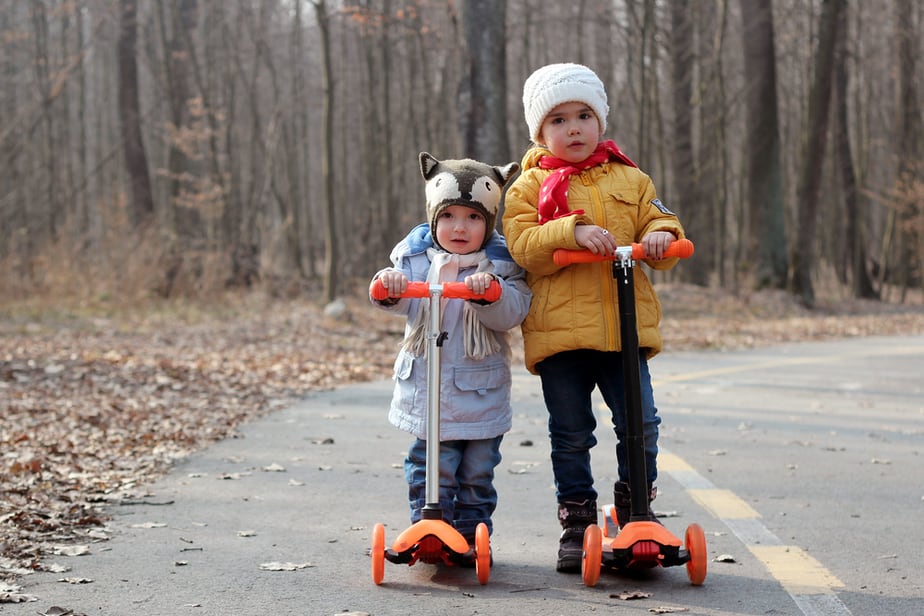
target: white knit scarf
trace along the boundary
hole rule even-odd
[[[427,278],[427,283],[446,282],[456,282],[460,270],[477,265],[477,272],[493,273],[494,267],[484,251],[480,251],[463,255],[445,252],[431,247],[427,251],[431,263]],[[469,302],[465,301],[462,307],[464,347],[466,357],[479,360],[500,350],[500,345],[494,332],[484,327]],[[425,355],[427,344],[427,331],[429,320],[429,298],[421,298],[420,307],[403,344],[405,350],[418,357]],[[441,298],[441,316],[449,299]]]

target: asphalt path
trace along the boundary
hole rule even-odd
[[[703,586],[691,586],[684,566],[637,572],[603,572],[595,587],[584,587],[580,576],[555,573],[558,532],[544,411],[537,378],[517,369],[514,380],[515,416],[513,429],[505,438],[496,482],[501,496],[491,543],[495,560],[487,585],[479,584],[474,570],[417,563],[412,567],[386,562],[383,584],[373,584],[369,553],[372,526],[383,522],[388,545],[407,527],[406,490],[400,463],[410,438],[387,423],[390,381],[352,386],[313,395],[301,403],[244,426],[238,438],[226,440],[181,462],[140,501],[113,505],[105,542],[88,537],[89,555],[53,558],[70,570],[23,577],[21,591],[37,601],[0,605],[3,615],[52,614],[59,608],[86,615],[288,615],[528,614],[534,616],[601,613],[636,614],[857,616],[924,613],[924,465],[924,335],[899,338],[860,338],[729,352],[664,352],[650,363],[662,419],[659,496],[653,505],[667,527],[680,538],[693,521],[705,528],[709,570]],[[599,490],[608,495],[615,473],[612,433],[602,419],[593,461]]]

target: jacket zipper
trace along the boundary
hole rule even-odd
[[[602,305],[601,306],[604,328],[605,340],[604,349],[619,349],[619,335],[616,300],[614,292],[615,287],[612,275],[612,262],[606,261],[601,263],[599,268]],[[590,177],[590,172],[581,172],[581,182],[589,189],[592,198],[591,202],[594,209],[593,214],[593,221],[601,221],[600,225],[606,227],[606,215],[600,190],[597,184],[593,183]]]

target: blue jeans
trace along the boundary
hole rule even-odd
[[[617,437],[616,453],[619,481],[628,481],[629,475],[626,430],[625,392],[621,353],[581,349],[558,353],[537,364],[537,370],[541,379],[544,399],[549,415],[549,430],[551,445],[551,458],[558,502],[571,501],[596,500],[592,471],[590,450],[597,442],[594,433],[596,422],[591,396],[594,388],[598,387],[606,404],[610,410],[615,433]],[[661,421],[654,403],[653,393],[647,360],[640,351],[640,382],[647,479],[650,485],[657,479],[658,427]]]
[[[490,535],[493,530],[491,516],[497,506],[497,493],[493,484],[495,467],[501,462],[500,446],[503,435],[491,439],[443,441],[440,446],[439,479],[439,497],[444,521],[453,525],[470,543],[474,542],[476,528],[480,522],[486,523]],[[426,503],[426,440],[416,438],[405,459],[405,475],[409,488],[409,501],[412,524],[421,519],[421,511]]]

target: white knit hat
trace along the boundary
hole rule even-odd
[[[524,111],[532,142],[537,142],[543,121],[551,110],[562,103],[578,101],[586,104],[595,112],[601,128],[601,134],[606,128],[606,120],[609,109],[605,89],[602,82],[592,70],[582,65],[570,63],[549,64],[538,69],[529,76],[524,84],[523,97]]]

